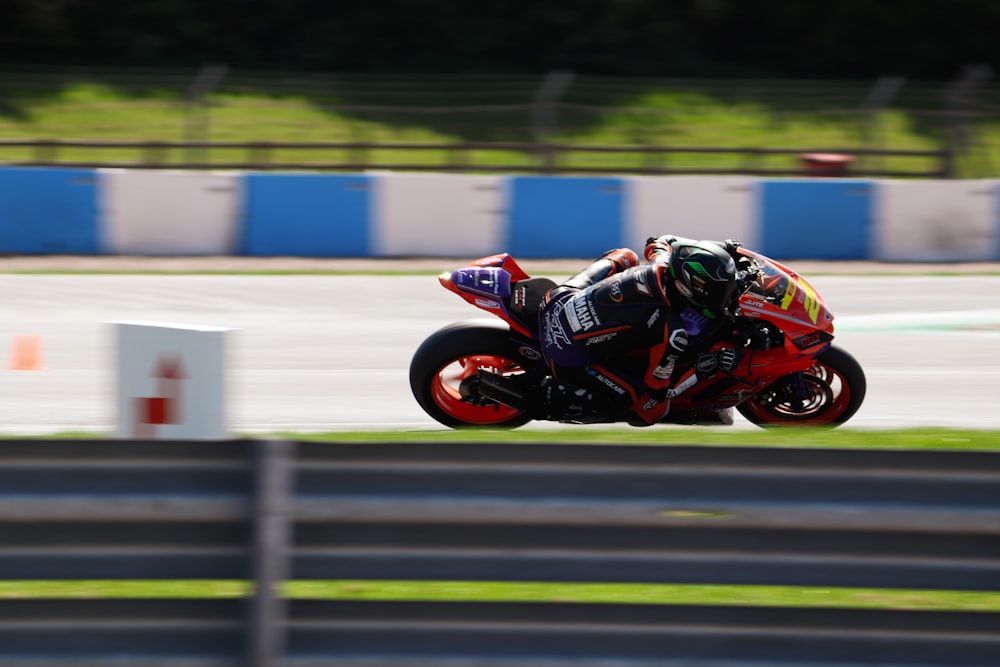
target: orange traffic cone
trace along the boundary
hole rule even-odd
[[[16,335],[13,340],[10,363],[9,369],[14,370],[36,370],[45,368],[42,361],[41,338],[37,335]]]

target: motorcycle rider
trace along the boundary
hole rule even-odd
[[[637,254],[627,247],[611,250],[581,272],[548,291],[541,306],[539,318],[543,354],[555,378],[543,387],[543,402],[552,409],[547,418],[570,420],[584,418],[596,403],[612,402],[621,406],[623,415],[632,425],[648,426],[668,415],[671,399],[692,388],[704,374],[733,369],[742,354],[732,346],[715,353],[700,352],[713,343],[717,325],[731,319],[735,308],[737,277],[736,260],[737,241],[712,242],[667,235],[648,239],[643,253],[648,263],[640,265]],[[648,349],[648,357],[628,353],[637,349]],[[728,412],[719,419],[727,423]]]

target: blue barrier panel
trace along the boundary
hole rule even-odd
[[[245,204],[242,254],[256,256],[364,257],[370,255],[370,196],[373,178],[361,175],[308,174],[247,174],[245,185]]]
[[[516,257],[537,258],[589,258],[599,256],[607,250],[621,246],[623,242],[623,199],[624,181],[619,178],[523,177],[511,177],[508,187],[509,206],[507,250]]]
[[[774,258],[799,259],[861,260],[870,258],[870,241],[873,213],[873,185],[871,181],[836,179],[826,180],[760,180],[759,206],[761,237],[761,252]]]
[[[50,168],[1,168],[0,173],[0,252],[26,254],[99,254],[100,250],[97,213],[97,173],[92,170]]]

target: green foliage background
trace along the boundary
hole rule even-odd
[[[371,0],[367,2],[329,2],[310,0],[6,0],[0,27],[0,63],[25,64],[164,66],[218,62],[241,68],[282,68],[345,71],[533,72],[564,68],[591,74],[670,76],[757,75],[774,76],[866,77],[889,74],[948,80],[969,62],[997,66],[996,35],[1000,26],[1000,2],[989,0],[914,3],[901,0],[818,2],[791,0],[671,0],[508,0],[491,3],[473,3],[456,0]]]

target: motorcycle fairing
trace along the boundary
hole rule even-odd
[[[788,337],[799,342],[799,350],[830,342],[833,332],[833,315],[815,289],[802,277],[775,261],[753,252],[741,249],[743,254],[756,260],[761,272],[740,299],[740,314],[745,317],[781,320],[785,323],[783,327]],[[821,331],[819,337],[810,335]],[[800,343],[813,342],[805,347]]]
[[[439,276],[440,283],[449,290],[454,292],[471,304],[495,315],[507,322],[512,329],[529,338],[533,337],[531,331],[508,310],[511,294],[512,276],[508,271],[497,266],[473,266],[460,268],[449,273],[444,273]]]
[[[555,283],[543,278],[532,279],[507,252],[475,260],[469,266],[439,275],[439,282],[447,289],[457,294],[471,304],[503,319],[518,333],[533,341],[537,324],[534,320],[534,310],[526,307],[534,304],[540,296],[534,292],[544,292]],[[522,301],[518,301],[515,291],[517,282],[528,282],[532,283],[530,304],[524,301],[524,293],[520,292]]]
[[[470,266],[487,267],[496,267],[505,270],[510,276],[513,283],[530,277],[517,263],[509,253],[501,253],[475,260]]]
[[[483,301],[477,301],[476,305],[488,309],[493,308],[492,302],[506,303],[511,295],[511,276],[507,271],[496,267],[469,267],[455,270],[451,274],[450,279],[459,291],[476,296],[481,297]]]

